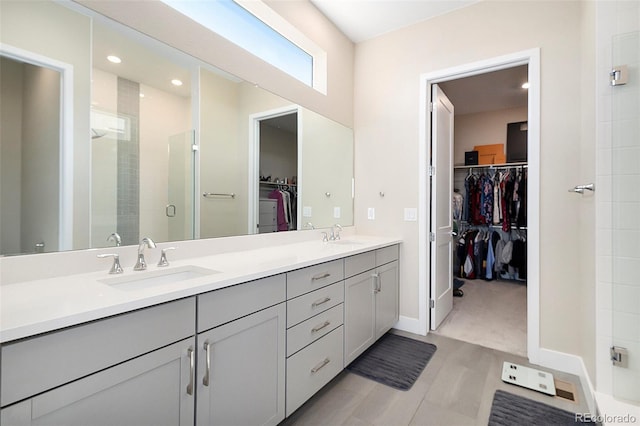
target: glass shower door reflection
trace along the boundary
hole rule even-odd
[[[168,241],[176,241],[194,239],[195,233],[194,225],[195,219],[195,155],[193,148],[195,137],[193,130],[174,135],[169,138],[168,151],[168,202],[165,210],[168,226]]]

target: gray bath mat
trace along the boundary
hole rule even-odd
[[[581,419],[585,417],[576,416],[576,414],[539,402],[535,401],[503,391],[499,390],[495,392],[488,424],[490,426],[506,426],[523,425],[532,426],[563,425],[590,424],[596,424],[592,422]]]
[[[407,390],[411,388],[437,349],[435,345],[396,335],[387,333],[348,366],[348,371],[400,390]]]

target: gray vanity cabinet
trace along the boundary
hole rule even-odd
[[[345,274],[347,278],[345,282],[345,298],[344,331],[345,335],[344,362],[345,367],[352,362],[398,321],[399,310],[398,303],[398,246],[394,245],[373,251],[345,258]]]
[[[195,338],[189,338],[70,383],[5,408],[1,410],[0,424],[10,426],[36,425],[95,426],[119,425],[156,426],[163,425],[172,426],[176,425],[185,426],[193,424],[194,404],[194,372],[191,364],[194,360]]]
[[[285,418],[285,332],[286,328],[285,275],[277,275],[198,296],[198,330],[197,341],[198,354],[197,377],[197,400],[196,425],[276,425]]]
[[[184,299],[100,320],[2,345],[1,379],[2,383],[0,420],[2,425],[93,425],[112,424],[161,425],[188,425],[193,423],[195,390],[195,297]]]

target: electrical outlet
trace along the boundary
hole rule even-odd
[[[370,220],[375,220],[375,208],[371,207],[367,209],[367,218]]]
[[[310,206],[304,206],[303,209],[303,217],[312,217],[312,207]]]
[[[341,208],[339,207],[334,207],[333,213],[333,217],[336,219],[339,219],[341,216]]]

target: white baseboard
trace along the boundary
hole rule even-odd
[[[576,355],[564,353],[548,349],[540,348],[538,352],[537,364],[541,366],[557,370],[576,375],[580,378],[581,385],[584,392],[589,410],[592,414],[597,414],[597,409],[594,388],[587,371],[586,367],[582,358]]]
[[[404,316],[400,316],[399,321],[395,324],[393,328],[404,331],[424,336],[428,333],[425,326],[419,319]]]

